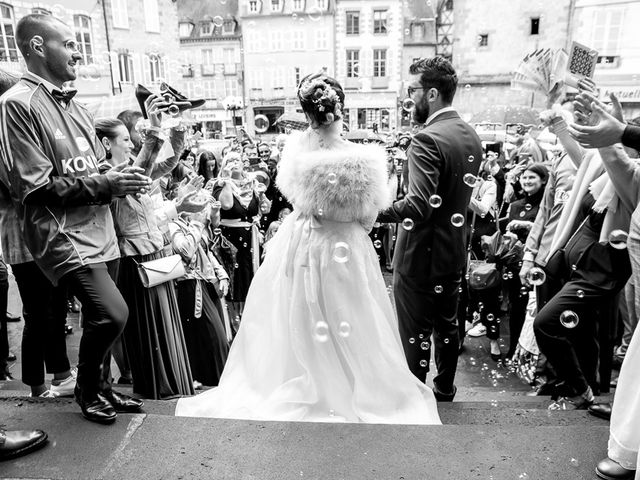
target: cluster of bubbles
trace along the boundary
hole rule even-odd
[[[313,335],[316,341],[323,343],[327,342],[329,339],[331,330],[328,323],[324,319],[316,322],[314,326]],[[342,338],[347,338],[351,335],[352,327],[350,323],[346,321],[343,321],[339,323],[337,330],[338,335]]]

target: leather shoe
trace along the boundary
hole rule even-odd
[[[0,429],[0,461],[11,459],[27,454],[44,446],[47,440],[47,434],[43,431],[39,430],[21,431],[7,431]]]
[[[433,392],[435,397],[438,402],[452,402],[457,392],[457,387],[453,385],[453,389],[452,393],[450,393],[446,394],[439,391],[434,387]]]
[[[612,408],[609,403],[595,403],[588,407],[588,412],[593,415],[597,417],[602,418],[606,420],[610,420],[611,416]]]
[[[83,416],[87,419],[98,423],[109,424],[114,422],[117,417],[116,411],[110,402],[106,399],[104,395],[99,393],[87,398],[84,397],[81,390],[76,386],[74,393],[75,395],[76,402],[80,405]]]
[[[113,390],[112,390],[102,392],[104,396],[111,404],[117,413],[139,413],[144,404],[144,402]]]
[[[598,477],[607,480],[633,480],[635,474],[635,470],[631,470],[624,468],[616,462],[608,458],[605,458],[598,463],[595,470]]]

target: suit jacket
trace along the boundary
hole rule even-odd
[[[465,174],[478,175],[483,152],[481,142],[474,129],[460,118],[456,111],[447,111],[437,116],[425,128],[415,135],[409,148],[407,165],[408,193],[404,198],[394,203],[392,207],[379,215],[378,222],[401,222],[409,217],[413,222],[413,229],[399,228],[394,258],[394,269],[398,274],[430,282],[440,279],[452,279],[460,275],[466,262],[465,226],[453,226],[451,219],[454,214],[465,216],[473,189],[462,181]],[[437,208],[430,206],[429,199],[435,194],[442,198],[442,204]]]

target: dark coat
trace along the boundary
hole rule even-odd
[[[419,281],[432,282],[439,279],[451,279],[462,273],[466,260],[465,226],[453,226],[451,219],[454,214],[465,216],[473,189],[462,181],[465,174],[478,175],[483,153],[480,139],[473,128],[461,119],[455,111],[448,111],[439,115],[413,138],[408,151],[408,160],[406,164],[408,183],[408,192],[404,199],[395,202],[391,208],[381,213],[378,221],[402,223],[407,218],[413,220],[413,229],[399,228],[394,259],[394,271],[398,274],[414,278]],[[434,193],[442,197],[442,205],[436,209],[431,206],[429,200]]]

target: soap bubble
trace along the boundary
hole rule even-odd
[[[429,205],[433,208],[439,208],[442,204],[442,199],[440,195],[434,194],[429,199]]]
[[[343,321],[339,324],[338,331],[339,335],[344,338],[346,338],[350,335],[351,331],[351,326],[348,322],[344,321]]]
[[[578,298],[582,299],[583,298],[585,297],[585,292],[582,290],[577,290],[576,294]]]
[[[411,337],[412,338],[408,338],[410,339],[408,340],[410,344],[414,344],[415,342],[415,338]]]
[[[487,314],[487,318],[486,316],[487,321],[491,322],[494,321],[495,317],[492,313]]]
[[[571,458],[570,460],[570,464],[574,467],[578,468],[580,464],[578,460],[574,458]]]
[[[578,315],[574,312],[570,310],[566,310],[561,313],[560,318],[560,323],[566,328],[572,329],[576,327],[579,323],[579,319]]]
[[[323,343],[329,340],[329,327],[326,321],[317,321],[314,327],[314,338],[318,341]]]
[[[255,131],[258,133],[265,133],[269,128],[270,124],[269,119],[264,115],[260,114],[255,117],[254,122]]]
[[[443,291],[443,287],[440,285],[436,285],[434,288],[434,292],[437,294],[441,294]]]
[[[469,155],[468,157],[468,161],[471,162],[473,162],[475,159],[474,155]]]
[[[444,341],[445,344],[448,344],[450,342],[449,338],[445,338]]]
[[[463,215],[459,213],[456,213],[452,215],[451,220],[452,225],[456,227],[461,227],[465,224],[465,219]]]
[[[218,16],[213,17],[213,24],[216,26],[221,27],[223,24],[224,20],[222,16],[216,15]]]
[[[533,267],[527,272],[526,279],[531,285],[535,286],[539,286],[543,284],[546,280],[546,274],[542,268],[538,267]]]
[[[402,108],[407,112],[412,112],[415,108],[415,102],[410,98],[405,98],[402,103]]]
[[[168,107],[167,111],[169,115],[175,117],[179,115],[180,114],[180,110],[178,106],[174,104],[173,104]]]
[[[479,178],[474,175],[470,173],[468,173],[464,175],[463,179],[464,183],[470,187],[474,188],[479,181]]]
[[[350,248],[348,244],[344,242],[338,242],[334,245],[333,252],[333,260],[338,263],[345,263],[349,261],[350,255]]]
[[[471,90],[471,86],[470,84],[466,84],[464,88],[465,88],[465,92],[466,90],[467,92]]]
[[[423,359],[424,360],[420,360],[419,364],[421,367],[425,368],[429,365],[428,364],[427,360]]]
[[[332,184],[332,185],[337,183],[337,175],[334,173],[330,173],[327,175],[327,179],[328,183]]]
[[[431,347],[430,346],[429,342],[425,341],[420,344],[421,349],[423,350],[427,350]]]
[[[413,220],[409,218],[405,218],[402,222],[402,226],[406,231],[410,231],[414,228],[414,224],[415,225]]]
[[[310,20],[316,22],[314,21],[318,21],[322,18],[323,12],[318,6],[313,6],[315,7],[312,7],[307,15]]]
[[[627,241],[628,235],[626,231],[620,230],[613,230],[609,235],[608,242],[609,240],[609,245],[615,249],[622,250],[627,248]]]
[[[525,209],[526,211],[530,211],[532,209],[532,205],[530,204],[525,204]]]
[[[379,249],[383,246],[381,241],[379,240],[375,240],[373,243],[374,248]]]

